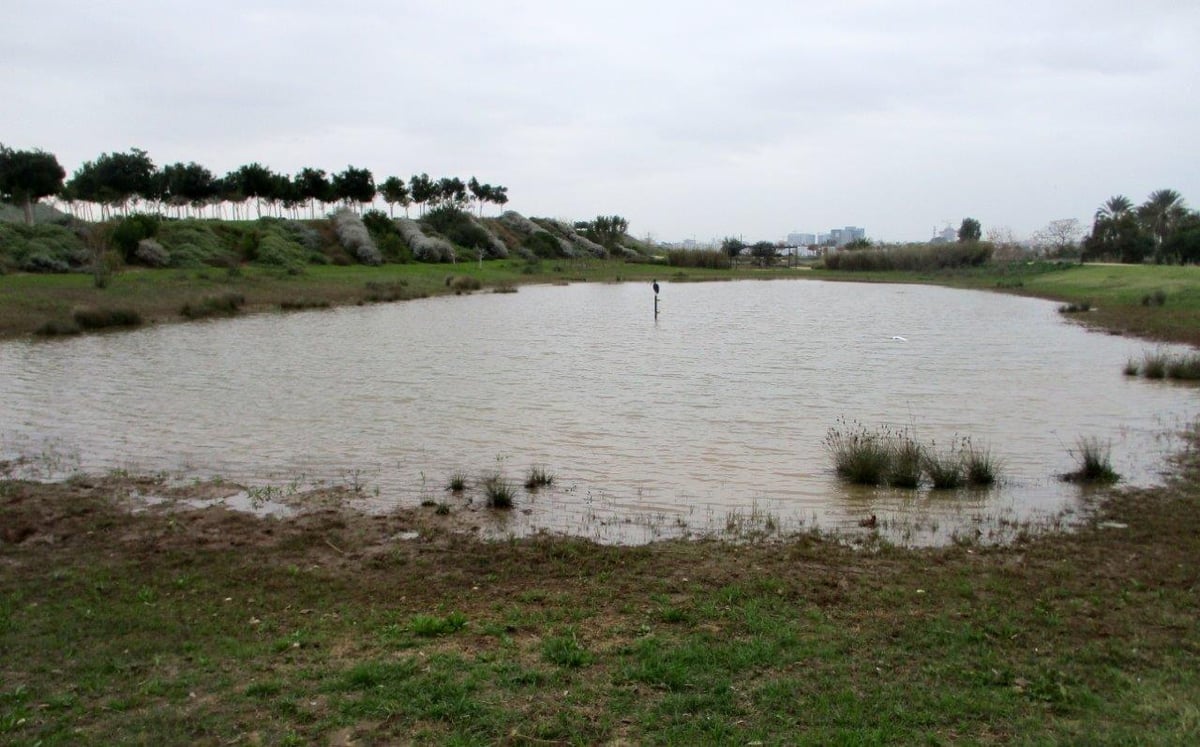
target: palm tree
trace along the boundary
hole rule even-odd
[[[1096,220],[1106,219],[1110,220],[1117,219],[1129,212],[1133,207],[1132,201],[1127,197],[1123,195],[1116,195],[1108,199],[1101,207],[1096,210]]]
[[[1144,204],[1137,209],[1138,217],[1142,220],[1146,227],[1155,238],[1156,244],[1160,245],[1174,230],[1177,225],[1188,213],[1182,197],[1178,192],[1170,189],[1161,189],[1152,193]]]

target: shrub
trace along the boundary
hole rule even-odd
[[[170,253],[155,239],[147,238],[139,241],[133,255],[133,261],[141,265],[154,268],[167,267],[170,263]]]
[[[64,273],[69,272],[70,268],[69,264],[65,261],[48,255],[44,253],[36,253],[27,257],[21,265],[21,269],[26,272],[37,273]]]
[[[110,240],[115,248],[120,252],[124,260],[129,263],[135,262],[135,256],[138,245],[143,239],[154,238],[158,232],[161,221],[159,216],[142,213],[134,213],[119,220],[113,227],[109,235]]]
[[[181,268],[190,268],[204,266],[227,266],[237,259],[239,253],[235,250],[235,242],[242,238],[242,234],[226,232],[227,240],[218,235],[210,222],[195,220],[168,221],[160,227],[156,239],[171,256],[171,266]]]
[[[89,261],[89,255],[81,237],[74,232],[62,226],[39,224],[28,226],[21,224],[0,222],[0,272],[19,269],[29,272],[65,272],[74,267],[82,266]]]
[[[298,270],[303,268],[309,253],[301,244],[289,238],[282,229],[273,228],[262,234],[257,246],[256,255],[256,261],[261,264]]]
[[[451,205],[443,205],[431,211],[421,220],[422,224],[454,244],[465,248],[483,252],[488,258],[505,258],[509,255],[507,248],[502,241],[473,219],[469,213]]]
[[[920,244],[863,249],[843,249],[828,253],[823,260],[823,265],[826,269],[845,271],[926,271],[977,266],[985,264],[991,257],[993,246],[987,242],[964,242],[966,243]]]
[[[1186,355],[1172,356],[1168,358],[1166,365],[1166,377],[1176,380],[1186,380],[1191,381],[1200,380],[1200,354],[1193,353]]]
[[[451,262],[455,260],[455,251],[453,245],[441,238],[426,236],[421,227],[416,221],[406,218],[399,218],[394,221],[401,237],[407,245],[416,261],[437,263],[444,262]]]
[[[382,257],[363,221],[359,216],[349,209],[343,208],[334,213],[333,218],[334,229],[339,241],[344,248],[361,263],[367,265],[377,265],[382,264]]]
[[[667,251],[667,265],[677,267],[689,267],[715,269],[730,269],[732,261],[728,253],[718,250],[687,250],[680,249]]]

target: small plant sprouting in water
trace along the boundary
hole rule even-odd
[[[513,507],[515,493],[515,489],[510,481],[504,478],[497,472],[489,475],[482,480],[482,484],[488,507],[505,509]]]
[[[535,491],[542,487],[548,487],[552,485],[555,477],[543,467],[537,465],[530,467],[524,484],[526,489],[530,491]]]
[[[1111,462],[1111,445],[1106,443],[1102,444],[1096,437],[1081,438],[1076,441],[1076,448],[1068,451],[1077,461],[1079,468],[1075,471],[1064,474],[1060,477],[1065,481],[1086,484],[1110,484],[1118,481],[1120,477],[1113,468]]]
[[[467,475],[461,471],[454,471],[450,477],[447,486],[447,490],[457,493],[461,493],[466,488],[467,480]]]

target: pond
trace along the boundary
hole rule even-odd
[[[941,543],[969,534],[995,540],[1076,517],[1087,503],[1081,489],[1055,478],[1075,466],[1071,452],[1080,436],[1111,443],[1114,467],[1133,485],[1156,482],[1200,408],[1197,389],[1123,376],[1123,364],[1153,346],[1141,341],[1091,332],[1063,319],[1052,302],[996,294],[921,286],[777,280],[663,285],[657,320],[649,283],[522,287],[517,294],[487,294],[153,327],[125,333],[61,340],[0,342],[0,460],[21,457],[48,477],[70,470],[167,472],[180,479],[215,478],[277,492],[330,483],[358,487],[368,511],[443,501],[488,537],[562,531],[607,542],[642,542],[669,536],[790,532],[815,527],[853,532],[872,514],[887,537],[905,544]],[[1002,484],[987,490],[938,491],[855,488],[838,482],[822,440],[839,422],[907,429],[920,440],[945,446],[964,435],[1002,461]],[[497,470],[518,485],[514,511],[484,511],[477,480]],[[553,485],[530,494],[518,486],[535,464],[555,476]],[[459,498],[444,489],[455,471],[468,475],[469,489]]]

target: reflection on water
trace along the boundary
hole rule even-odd
[[[786,281],[664,285],[657,322],[649,284],[526,287],[516,294],[471,296],[157,327],[117,335],[0,344],[0,459],[71,454],[74,467],[213,475],[252,486],[293,481],[357,485],[381,508],[433,500],[470,512],[485,534],[523,534],[545,528],[611,541],[641,541],[762,524],[769,531],[851,527],[873,513],[888,535],[905,542],[943,541],[977,527],[1018,526],[1076,509],[1080,491],[1053,478],[1073,467],[1069,450],[1083,434],[1111,441],[1116,469],[1134,483],[1152,482],[1177,444],[1169,437],[1200,413],[1197,390],[1122,376],[1123,363],[1147,349],[1145,342],[1086,332],[1062,320],[1048,301],[931,287]],[[838,484],[820,443],[841,416],[872,427],[888,424],[942,444],[965,434],[1002,459],[1006,481],[998,490],[944,494],[851,488]],[[498,470],[519,483],[530,465],[544,465],[557,479],[534,495],[519,490],[516,510],[499,517],[479,509],[478,489],[456,499],[443,489],[456,469],[477,477]]]

